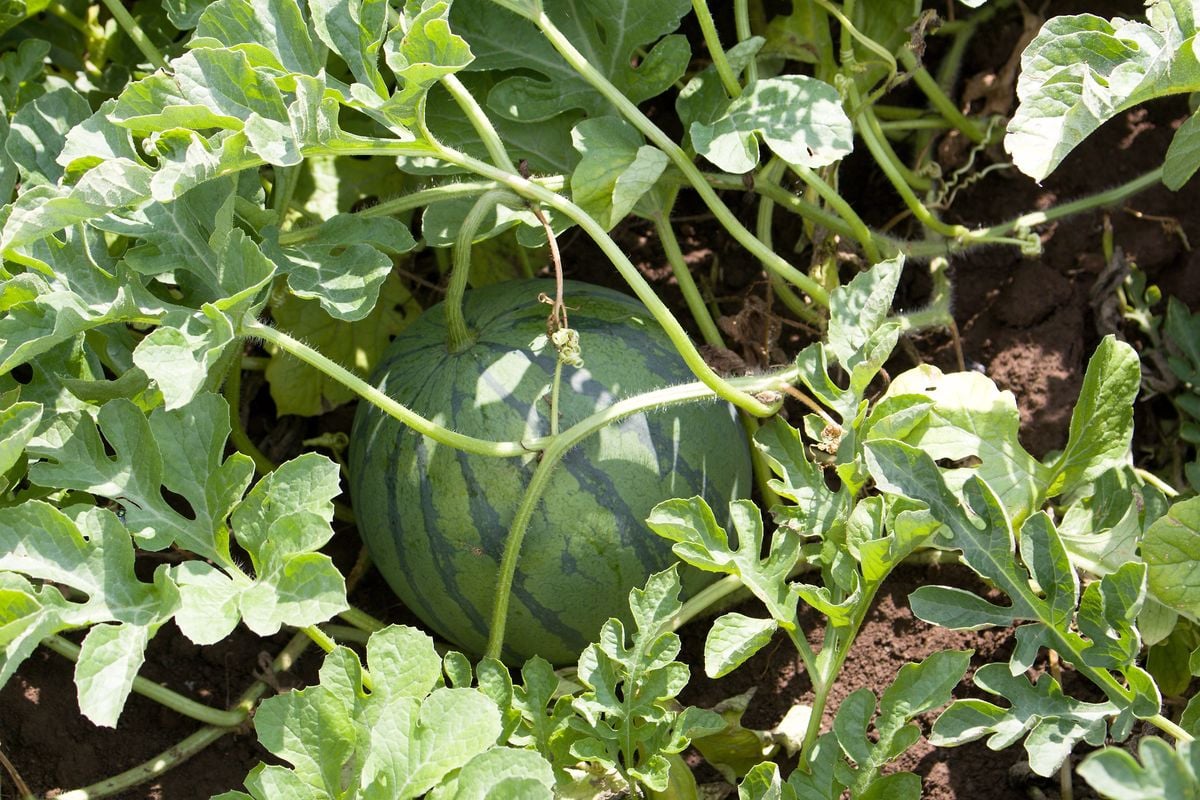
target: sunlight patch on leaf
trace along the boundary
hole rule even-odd
[[[721,169],[739,174],[748,172],[759,163],[759,139],[786,162],[812,168],[826,166],[839,160],[853,150],[853,131],[836,89],[817,79],[799,75],[759,80],[747,88],[742,95],[731,103],[723,116],[712,123],[693,122],[689,132],[697,152]]]

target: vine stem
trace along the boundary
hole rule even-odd
[[[511,171],[514,167],[513,162],[501,138],[474,96],[469,92],[456,75],[450,74],[442,77],[441,82],[464,112],[475,130],[481,138],[493,162],[498,168]]]
[[[677,192],[671,189],[661,207],[657,208],[651,217],[665,254],[694,321],[697,325],[705,342],[711,347],[724,348],[725,342],[691,274],[669,219],[670,211],[677,197]],[[754,444],[754,436],[758,428],[756,418],[739,408],[739,418],[748,441],[755,481],[766,504],[770,506],[778,502],[778,496],[769,486],[770,472],[765,456]],[[759,231],[759,238],[770,246],[770,240]],[[763,200],[760,206],[767,204],[770,200]]]
[[[133,680],[132,691],[157,702],[183,715],[209,725],[227,728],[241,725],[247,718],[249,709],[239,708],[231,710],[217,709],[194,700],[142,677],[136,675]],[[77,663],[81,653],[81,647],[66,639],[53,634],[40,642],[46,648]]]
[[[241,334],[262,339],[326,374],[338,380],[361,397],[416,431],[442,444],[477,455],[508,458],[526,455],[531,451],[520,442],[499,442],[480,439],[455,432],[433,422],[397,402],[367,382],[317,351],[276,328],[264,324],[252,317],[246,317],[241,326]]]
[[[494,190],[502,188],[500,183],[493,181],[461,181],[416,191],[384,201],[354,214],[366,218],[370,218],[395,215],[437,202],[475,196]],[[278,243],[282,246],[299,244],[319,237],[326,222],[318,225],[281,232]],[[564,176],[548,176],[531,179],[551,191],[559,191],[567,185]]]
[[[774,407],[735,389],[708,366],[678,321],[603,227],[585,211],[571,201],[517,174],[507,173],[477,159],[438,143],[437,156],[448,163],[461,166],[504,184],[521,196],[561,212],[574,221],[592,238],[613,264],[642,303],[661,326],[694,375],[712,389],[718,396],[761,418],[775,413]]]
[[[57,800],[97,800],[125,791],[162,774],[192,757],[236,728],[209,725],[202,728],[158,755],[131,769],[86,787],[57,795]],[[291,669],[311,641],[302,632],[296,634],[273,661],[271,669],[275,673],[282,673]],[[239,698],[233,708],[245,710],[242,717],[244,722],[249,711],[266,692],[268,685],[260,679],[250,686]]]
[[[821,652],[814,660],[815,672],[810,672],[810,679],[813,686],[814,698],[812,704],[812,711],[803,740],[800,764],[810,763],[812,751],[820,734],[826,705],[831,691],[868,612],[879,587],[882,583],[882,578],[869,584],[857,606],[851,625],[844,629],[833,629],[831,625],[826,625],[826,642],[833,635],[837,642],[826,658],[827,647],[823,646]]]
[[[859,243],[869,263],[874,264],[882,260],[869,228],[863,220],[835,189],[828,184],[816,171],[804,166],[796,164],[790,166],[791,170],[819,195],[846,223]]]
[[[444,303],[448,349],[450,353],[459,353],[473,342],[473,336],[465,320],[462,307],[464,295],[469,281],[473,241],[485,217],[508,192],[500,189],[494,189],[483,194],[475,202],[461,225],[455,241],[450,280]]]
[[[748,0],[734,0],[734,14],[736,35],[739,43],[743,42],[751,38],[753,34],[750,16]],[[758,80],[757,59],[751,58],[746,65],[745,74],[747,85],[754,84]]]
[[[522,542],[533,514],[550,480],[554,468],[568,451],[588,436],[613,422],[652,408],[661,408],[712,397],[712,391],[706,384],[697,382],[646,393],[619,401],[608,407],[587,417],[556,436],[535,440],[532,446],[544,450],[517,509],[509,530],[498,571],[486,656],[499,659],[501,655],[513,582]],[[777,390],[784,385],[789,385],[798,378],[798,368],[790,367],[772,375],[733,379],[729,382],[743,391],[754,392]]]
[[[251,458],[258,473],[264,476],[274,471],[277,465],[263,453],[248,435],[241,421],[241,398],[242,366],[240,358],[235,357],[232,361],[223,386],[223,393],[229,406],[230,424],[230,439],[239,451]]]
[[[987,137],[975,122],[964,115],[950,98],[946,95],[941,86],[927,70],[917,62],[916,56],[909,47],[902,47],[900,53],[901,61],[910,72],[916,85],[926,96],[935,110],[949,123],[975,144],[982,144]]]
[[[19,796],[20,800],[35,800],[35,796],[23,779],[15,766],[0,749],[0,765],[8,775]]]
[[[130,38],[139,50],[153,66],[159,69],[168,70],[168,64],[159,50],[149,39],[138,23],[124,6],[120,0],[101,0],[118,24]]]
[[[763,263],[768,270],[779,274],[805,292],[817,305],[828,307],[828,292],[818,282],[799,270],[761,242],[743,225],[708,184],[703,174],[678,144],[647,117],[606,78],[594,68],[544,12],[539,11],[532,19],[558,52],[579,75],[616,107],[619,112],[668,156],[718,220],[738,242]]]
[[[723,338],[707,307],[683,256],[682,250],[672,228],[665,209],[657,209],[651,218],[668,262],[688,308],[706,344],[715,347],[724,347]],[[672,190],[669,204],[665,204],[668,210],[673,204],[675,194]]]
[[[692,0],[693,11],[698,21],[713,64],[726,92],[730,97],[735,99],[741,95],[742,88],[727,58],[724,50],[720,42],[717,30],[706,0]]]

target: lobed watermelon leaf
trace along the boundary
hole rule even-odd
[[[1103,122],[1134,105],[1169,94],[1194,92],[1200,85],[1200,65],[1195,46],[1196,21],[1189,3],[1162,0],[1149,4],[1146,23],[1117,18],[1107,20],[1092,14],[1052,17],[1023,52],[1017,90],[1019,105],[1006,131],[1005,146],[1019,170],[1039,181],[1047,177],[1084,138],[1099,128]],[[1193,128],[1180,129],[1166,178],[1169,188],[1177,189],[1194,172],[1198,163],[1187,140]]]
[[[284,789],[289,797],[415,798],[425,796],[436,798],[475,798],[494,797],[551,798],[554,778],[549,764],[534,751],[510,748],[497,743],[502,731],[500,711],[486,693],[477,688],[445,686],[441,662],[428,635],[407,626],[391,626],[372,635],[367,644],[368,675],[355,652],[340,646],[327,655],[320,672],[320,684],[264,700],[254,719],[260,743],[291,767],[259,764],[246,778],[248,792],[226,792],[215,800],[267,799]]]

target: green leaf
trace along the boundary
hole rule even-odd
[[[1053,475],[1043,494],[1048,497],[1069,493],[1078,486],[1092,482],[1105,472],[1128,461],[1130,443],[1133,432],[1133,408],[1141,380],[1139,359],[1132,347],[1110,335],[1104,338],[1090,360],[1078,400],[1072,412],[1068,443],[1063,453],[1048,466]]]
[[[1157,800],[1161,798],[1194,798],[1200,796],[1200,782],[1197,749],[1193,743],[1180,742],[1177,750],[1160,738],[1148,736],[1139,740],[1138,749],[1141,764],[1125,749],[1108,747],[1088,755],[1079,766],[1077,771],[1100,796],[1112,800]]]
[[[191,46],[212,43],[231,48],[242,45],[256,66],[274,66],[286,72],[315,76],[324,65],[324,51],[319,42],[315,42],[300,7],[294,2],[255,2],[251,0],[218,0],[213,3],[202,5],[191,41]],[[273,64],[268,64],[259,52],[259,47],[270,53]]]
[[[1103,474],[1096,480],[1094,492],[1088,497],[1082,498],[1069,506],[1059,526],[1059,533],[1074,564],[1096,575],[1104,575],[1129,562],[1140,560],[1137,547],[1143,535],[1144,490],[1137,493],[1119,471],[1114,470]]]
[[[766,605],[774,620],[786,628],[793,626],[797,597],[788,587],[787,576],[800,557],[801,539],[797,536],[774,537],[768,557],[760,558],[763,546],[763,532],[762,521],[756,506],[744,499],[730,504],[730,515],[737,533],[737,549],[730,549],[727,533],[718,525],[711,509],[702,498],[696,497],[688,500],[676,499],[657,504],[646,522],[655,533],[675,543],[671,549],[680,559],[703,570],[735,575]]]
[[[341,57],[357,80],[380,97],[386,96],[386,87],[377,67],[378,53],[386,33],[388,3],[384,0],[310,0],[309,5],[313,27],[318,38],[331,50]]]
[[[1023,449],[1019,440],[1020,419],[1014,396],[1009,391],[1000,391],[990,379],[976,372],[943,373],[935,367],[921,366],[895,377],[880,402],[905,396],[920,397],[933,403],[903,435],[904,442],[925,452],[933,459],[955,461],[979,459],[978,466],[946,470],[943,477],[956,489],[973,475],[985,480],[1001,499],[1014,524],[1019,524],[1033,510],[1045,481],[1045,469]],[[869,439],[881,435],[871,431]]]
[[[497,747],[476,755],[462,767],[455,780],[452,794],[435,789],[430,798],[436,800],[441,797],[452,797],[456,800],[503,800],[508,797],[517,800],[551,800],[554,796],[554,776],[550,765],[534,751]]]
[[[801,433],[778,417],[773,417],[764,423],[755,434],[755,444],[763,454],[776,478],[770,481],[771,488],[792,504],[771,509],[778,523],[796,533],[805,536],[828,535],[844,522],[850,503],[848,494],[843,488],[832,492],[826,484],[823,470],[809,459]]]
[[[644,194],[652,188],[667,166],[668,158],[662,151],[645,144],[641,134],[628,123],[616,117],[604,117],[581,121],[572,132],[573,145],[582,157],[571,175],[572,199],[607,229],[611,229],[628,215]]]
[[[201,0],[164,0],[163,5],[168,17],[173,25],[181,30],[189,30],[195,27],[203,11],[211,5]]]
[[[473,56],[465,40],[451,31],[448,21],[450,2],[428,2],[417,5],[411,3],[404,11],[405,21],[395,26],[388,35],[384,48],[386,62],[397,78],[399,84],[396,91],[380,109],[386,116],[405,128],[414,127],[422,117],[427,93],[432,86],[446,76],[456,73],[471,63]]]
[[[228,345],[236,338],[234,329],[226,316],[207,305],[206,311],[185,316],[173,315],[164,319],[165,324],[144,337],[134,352],[134,363],[150,378],[155,381],[164,398],[164,406],[168,411],[187,406],[208,383],[210,371],[220,363]]]
[[[588,646],[579,657],[577,676],[586,689],[569,702],[576,714],[565,721],[573,737],[567,750],[572,758],[612,769],[620,761],[632,779],[656,792],[666,791],[670,778],[670,762],[667,757],[684,751],[692,736],[701,736],[725,729],[725,722],[719,715],[694,708],[678,714],[672,701],[686,685],[690,669],[675,659],[680,649],[680,638],[669,630],[670,621],[682,606],[679,600],[680,582],[675,567],[651,576],[644,590],[635,589],[630,592],[630,607],[637,630],[628,641],[623,623],[612,617],[603,625],[597,642]]]
[[[34,579],[69,586],[87,599],[68,603],[56,589],[46,588],[39,592],[11,576],[1,581],[0,629],[5,646],[0,667],[0,683],[6,681],[42,638],[67,629],[94,626],[83,641],[84,656],[76,667],[81,712],[97,725],[115,727],[150,638],[178,607],[178,594],[160,566],[152,585],[140,582],[134,572],[134,550],[127,530],[112,512],[96,508],[77,509],[73,517],[44,502],[34,500],[0,510],[0,569],[20,573]]]
[[[840,363],[850,372],[862,359],[863,351],[874,333],[886,323],[903,268],[904,260],[901,256],[875,264],[871,269],[856,274],[850,282],[834,289],[830,296],[830,320],[826,345]]]
[[[1163,182],[1169,189],[1176,191],[1183,187],[1200,167],[1200,117],[1193,114],[1176,131],[1168,148],[1163,165]]]
[[[1017,87],[1018,107],[1009,125],[1004,145],[1021,171],[1039,181],[1049,175],[1076,146],[1106,120],[1139,103],[1169,94],[1193,92],[1200,88],[1200,68],[1189,37],[1195,33],[1193,20],[1186,29],[1179,28],[1179,19],[1160,15],[1152,16],[1150,24],[1120,19],[1106,20],[1091,14],[1056,17],[1048,20],[1023,53]]]
[[[253,118],[279,123],[290,135],[289,116],[281,91],[267,75],[251,66],[245,53],[235,50],[202,48],[191,51],[172,63],[175,79],[183,96],[190,104],[207,108],[221,127],[237,127]]]
[[[928,623],[957,630],[979,630],[996,626],[1010,626],[1013,622],[1013,615],[1010,609],[990,603],[972,592],[954,587],[942,586],[921,586],[908,597],[914,615]]]
[[[152,631],[146,626],[104,623],[93,626],[82,642],[74,676],[77,687],[80,711],[97,725],[115,727],[137,674],[145,659],[145,653]]]
[[[756,691],[754,686],[745,692],[722,700],[710,709],[726,723],[722,729],[693,739],[692,744],[708,763],[718,770],[728,782],[733,783],[746,776],[769,755],[776,750],[776,745],[770,740],[777,731],[769,732],[751,730],[743,726],[742,719]],[[802,738],[804,727],[800,726],[800,737]],[[790,724],[790,719],[780,725]]]
[[[185,292],[185,301],[198,310],[208,301],[223,311],[247,311],[274,273],[274,265],[265,257],[257,244],[239,228],[234,228],[234,209],[240,198],[236,178],[227,177],[193,188],[172,202],[150,204],[139,210],[115,214],[95,224],[103,230],[137,239],[138,243],[125,252],[124,264],[143,276],[170,276]]]
[[[714,65],[710,64],[691,78],[680,92],[675,105],[676,111],[685,130],[690,130],[692,123],[697,122],[710,125],[722,117],[729,105],[729,98]],[[739,77],[764,46],[764,38],[755,36],[735,44],[726,50],[726,58],[734,74]]]
[[[778,765],[772,762],[762,762],[749,771],[738,787],[738,800],[793,800],[797,797],[795,791],[789,783],[785,783],[780,775]]]
[[[1200,497],[1176,503],[1146,531],[1141,548],[1142,556],[1146,562],[1149,589],[1157,599],[1172,608],[1192,616],[1200,615],[1200,575],[1197,571],[1197,565],[1200,561]]]
[[[277,327],[315,348],[323,354],[365,378],[373,372],[391,339],[420,313],[420,308],[398,277],[393,274],[388,276],[381,288],[379,301],[366,317],[352,324],[332,317],[324,311],[316,301],[301,299],[289,294],[270,310]],[[356,398],[355,394],[341,383],[285,353],[273,352],[265,373],[278,413],[313,416],[324,413]]]
[[[893,783],[886,780],[881,784],[878,774],[884,766],[902,754],[920,738],[920,729],[912,721],[915,717],[950,702],[952,691],[963,678],[969,665],[971,651],[940,651],[917,663],[905,664],[879,700],[879,713],[874,722],[875,736],[867,736],[876,705],[875,695],[867,687],[856,690],[839,706],[833,725],[839,746],[854,765],[843,764],[838,767],[839,781],[848,784],[853,797],[871,796],[892,797],[881,793]],[[906,798],[911,792],[910,779],[902,779],[903,791]]]
[[[17,402],[0,411],[0,474],[5,473],[18,462],[42,418],[42,406],[36,403],[26,402]]]
[[[1089,638],[1092,644],[1082,651],[1084,662],[1092,666],[1118,668],[1131,666],[1141,650],[1141,639],[1134,625],[1145,598],[1146,586],[1146,565],[1141,563],[1129,563],[1087,586],[1081,598],[1076,620],[1080,633]]]
[[[737,613],[728,613],[718,618],[710,629],[705,643],[704,660],[705,673],[711,678],[719,678],[730,673],[747,660],[770,641],[778,626],[776,620],[751,618]]]
[[[287,462],[259,481],[232,513],[232,524],[238,542],[249,555],[255,571],[255,585],[246,589],[240,601],[244,622],[259,635],[272,635],[284,624],[298,627],[324,621],[346,608],[344,581],[328,556],[316,553],[332,536],[333,497],[340,494],[338,466],[325,457],[312,452]]]
[[[100,216],[113,209],[137,203],[150,196],[152,172],[146,167],[125,159],[114,159],[100,164],[88,172],[70,188],[34,187],[22,193],[13,205],[0,236],[0,251],[6,252],[74,224]]]
[[[226,545],[221,540],[223,521],[249,484],[253,466],[245,456],[235,455],[223,461],[224,444],[229,434],[228,408],[223,398],[206,393],[178,411],[155,410],[148,419],[130,400],[117,399],[103,405],[95,419],[82,415],[61,415],[30,442],[29,454],[44,459],[30,467],[30,480],[40,485],[86,491],[122,503],[127,526],[144,549],[162,549],[174,543],[193,553],[226,564],[232,563]],[[179,513],[162,496],[164,486],[187,500],[193,517]],[[105,442],[114,452],[110,457],[105,450]]]
[[[691,54],[686,38],[680,35],[668,36],[692,8],[688,0],[665,0],[648,4],[635,0],[599,0],[582,5],[561,0],[544,0],[545,13],[592,67],[611,82],[629,100],[637,105],[664,92],[685,73]],[[487,0],[455,0],[451,15],[453,29],[467,40],[476,58],[471,68],[482,70],[519,70],[525,73],[502,80],[487,97],[487,108],[499,115],[519,122],[539,122],[574,109],[582,109],[590,118],[611,113],[610,103],[560,57],[548,40],[529,22]],[[522,47],[514,48],[512,42],[520,42]]]
[[[877,778],[864,788],[863,792],[854,796],[859,800],[918,800],[921,796],[922,782],[920,776],[910,772],[898,772]]]
[[[1065,696],[1059,684],[1049,674],[1043,674],[1033,684],[1023,675],[1013,676],[1006,665],[992,663],[980,667],[973,676],[974,683],[984,691],[1001,696],[1012,704],[1006,709],[982,700],[957,700],[935,721],[929,740],[936,746],[954,746],[988,736],[987,745],[991,750],[1001,750],[1024,738],[1031,768],[1037,775],[1051,776],[1080,741],[1096,746],[1103,745],[1107,731],[1106,718],[1117,711],[1111,703],[1087,703]]]
[[[418,700],[401,699],[384,707],[372,726],[370,744],[372,751],[364,763],[363,779],[366,796],[378,796],[419,797],[438,784],[448,773],[489,748],[500,733],[499,713],[490,700],[476,690],[439,688],[434,690],[417,708]]]
[[[790,75],[778,78],[762,79],[751,85],[730,104],[724,115],[713,123],[693,122],[688,132],[697,152],[721,169],[738,174],[748,172],[759,163],[758,138],[786,162],[810,168],[815,168],[835,163],[853,150],[852,126],[842,107],[838,91],[828,84],[808,76]]]
[[[92,114],[87,101],[72,89],[64,87],[48,93],[21,107],[13,117],[4,147],[8,155],[19,170],[24,189],[39,185],[54,186],[63,175],[63,170],[56,158],[62,150],[68,133]]]
[[[1163,640],[1149,648],[1146,660],[1146,669],[1151,675],[1162,694],[1167,697],[1184,697],[1193,676],[1190,669],[1190,656],[1197,643],[1197,631],[1191,624],[1186,623],[1175,626],[1173,632]]]
[[[367,231],[373,231],[383,247],[391,252],[406,252],[417,245],[405,226],[395,221],[373,220],[355,221],[347,220],[321,229],[322,235],[303,245],[282,247],[268,240],[264,249],[267,254],[288,277],[289,288],[300,298],[316,299],[328,314],[337,319],[350,322],[363,319],[375,308],[381,287],[394,266],[391,258],[370,240]]]
[[[501,731],[500,710],[478,689],[440,687],[441,661],[429,636],[412,628],[393,626],[372,635],[366,650],[374,692],[363,691],[363,669],[354,652],[340,646],[328,655],[320,673],[321,684],[265,700],[254,719],[261,744],[292,767],[257,767],[245,784],[259,800],[277,797],[267,787],[286,787],[287,797],[331,797],[349,793],[361,798],[417,798],[435,789],[434,798],[546,798],[554,779],[549,765],[535,752],[495,746]]]

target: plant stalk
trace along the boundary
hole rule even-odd
[[[568,451],[588,436],[613,422],[646,410],[684,403],[711,397],[712,391],[706,384],[697,382],[650,392],[622,400],[589,416],[557,435],[536,440],[531,445],[544,451],[517,508],[509,530],[498,571],[486,656],[499,659],[501,655],[513,582],[523,540],[534,512],[550,480],[554,467]],[[775,390],[796,380],[799,373],[794,366],[770,375],[730,380],[733,385],[746,392]]]
[[[465,320],[462,309],[463,299],[469,280],[471,264],[472,245],[486,215],[494,210],[497,204],[508,192],[498,189],[486,192],[478,198],[462,223],[455,241],[450,281],[443,305],[447,330],[447,345],[450,353],[458,353],[471,345],[474,337]]]
[[[129,770],[86,787],[57,795],[57,800],[96,800],[123,792],[155,777],[184,762],[236,728],[209,725],[202,728],[157,756]],[[289,671],[309,643],[308,636],[297,632],[272,663],[272,672],[281,673]],[[233,708],[242,710],[243,721],[268,688],[267,684],[259,680],[243,693]]]
[[[242,323],[240,334],[260,338],[341,382],[361,397],[416,431],[429,437],[442,444],[477,455],[508,458],[526,455],[531,451],[520,442],[501,442],[484,440],[454,432],[429,420],[405,407],[340,365],[285,333],[248,316]]]
[[[439,157],[448,162],[471,170],[502,183],[521,196],[557,210],[577,223],[596,243],[617,269],[633,291],[661,326],[693,373],[720,397],[757,416],[768,416],[774,413],[774,407],[735,389],[707,365],[680,324],[635,267],[623,251],[596,220],[572,202],[518,175],[503,172],[485,163],[443,145],[438,145]]]
[[[474,196],[502,188],[499,183],[492,181],[463,181],[450,183],[412,192],[380,203],[359,211],[354,215],[368,218],[395,215],[442,201]],[[319,237],[324,223],[312,226],[283,232],[279,235],[279,244],[283,246],[296,245]],[[567,181],[561,176],[549,176],[530,179],[552,191],[559,191],[565,187]]]
[[[244,723],[247,718],[247,710],[239,708],[228,710],[218,709],[196,701],[142,677],[134,676],[132,691],[157,702],[183,715],[209,725],[226,728],[235,727]],[[40,642],[46,648],[77,663],[80,657],[81,648],[72,642],[54,634]]]
[[[120,0],[102,0],[105,6],[121,28],[130,38],[138,49],[156,69],[169,70],[168,64],[159,50],[149,39],[145,33]]]
[[[768,270],[779,274],[805,292],[819,305],[828,306],[828,293],[820,284],[765,246],[743,225],[708,184],[703,174],[683,150],[587,61],[544,12],[539,12],[533,20],[558,52],[577,73],[613,104],[622,115],[668,156],[718,220],[740,244],[761,261]]]
[[[728,96],[735,99],[741,95],[742,88],[727,58],[724,50],[720,42],[717,30],[706,0],[692,0],[692,7],[700,26],[702,34],[713,64]]]
[[[746,41],[753,36],[748,0],[734,0],[734,15],[736,36],[739,43]],[[745,70],[746,85],[754,84],[758,78],[757,59],[753,58],[748,61]]]

